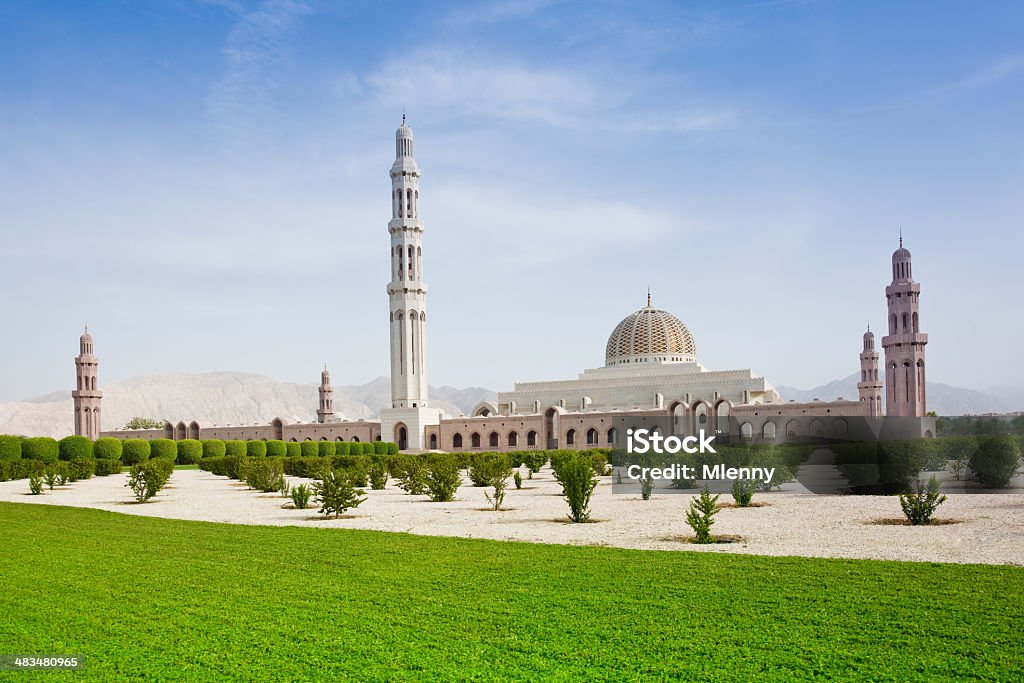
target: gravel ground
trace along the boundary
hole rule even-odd
[[[867,558],[909,561],[1024,565],[1024,494],[951,494],[936,514],[936,521],[957,522],[923,527],[876,523],[880,520],[902,520],[902,515],[897,497],[824,495],[786,491],[754,496],[760,507],[722,509],[717,515],[713,533],[743,537],[735,542],[701,546],[684,541],[692,533],[683,520],[693,495],[655,491],[653,499],[644,502],[637,493],[612,493],[611,478],[603,477],[592,498],[593,522],[585,524],[567,523],[568,509],[549,470],[541,471],[519,491],[510,485],[503,512],[487,511],[484,489],[463,485],[452,503],[432,503],[424,496],[408,496],[391,482],[384,491],[367,490],[367,499],[361,506],[338,519],[324,519],[315,509],[296,510],[280,495],[254,492],[239,482],[198,470],[176,470],[167,487],[152,501],[138,505],[125,485],[126,474],[93,478],[35,496],[27,495],[27,480],[0,483],[0,501],[87,507],[137,515],[240,524],[309,526],[406,532],[415,534],[648,549],[840,558]],[[730,495],[723,495],[719,502],[731,502]]]

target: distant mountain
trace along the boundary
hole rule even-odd
[[[927,407],[938,414],[950,416],[955,415],[1010,412],[1024,410],[1024,389],[1001,388],[996,391],[984,392],[956,387],[941,383],[927,382]],[[775,387],[784,399],[805,402],[814,400],[829,401],[842,397],[851,400],[857,400],[858,396],[857,383],[859,379],[859,373],[855,373],[845,378],[832,381],[809,390],[803,390],[781,385]]]
[[[262,375],[230,372],[136,377],[103,386],[103,428],[108,429],[120,428],[135,416],[175,421],[196,419],[217,425],[266,423],[277,416],[305,422],[313,421],[318,404],[318,385],[280,382]],[[0,433],[61,437],[73,432],[73,403],[68,390],[18,402],[0,403]],[[366,419],[379,417],[380,409],[390,402],[390,381],[382,376],[368,383],[354,386],[334,386],[334,410],[346,419]],[[446,386],[430,388],[432,404],[453,416],[469,413],[481,400],[496,400],[497,393],[481,388],[458,389]]]

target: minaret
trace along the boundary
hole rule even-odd
[[[413,156],[413,132],[406,124],[403,114],[403,122],[396,132],[396,159],[390,170],[392,190],[392,217],[388,226],[391,237],[391,281],[387,288],[390,305],[391,385],[392,408],[427,407],[428,397],[425,345],[426,301],[427,287],[423,280],[422,265],[422,244],[423,228],[419,212],[419,184],[420,172]]]
[[[333,389],[330,383],[330,375],[326,365],[321,376],[322,380],[319,389],[319,408],[317,411],[317,421],[321,424],[332,421],[334,416],[333,409]]]
[[[886,416],[891,417],[901,416],[922,417],[926,414],[925,348],[929,336],[920,332],[919,315],[920,284],[912,280],[911,253],[903,247],[903,240],[901,235],[900,246],[892,255],[893,281],[885,290],[888,307],[888,334],[882,340],[885,358]]]
[[[413,134],[403,115],[402,125],[396,130],[396,158],[390,170],[392,217],[388,224],[390,236],[390,263],[391,279],[388,285],[391,364],[391,409],[382,411],[382,439],[394,441],[404,448],[415,450],[424,448],[424,426],[438,423],[440,411],[428,408],[427,356],[426,351],[426,308],[427,286],[423,280],[422,251],[423,226],[420,218],[419,169],[413,157]]]
[[[878,368],[879,352],[875,349],[874,336],[869,325],[863,337],[863,350],[860,354],[860,380],[857,385],[860,401],[868,402],[869,406],[868,415],[872,417],[882,417],[882,393],[883,385],[878,375]]]
[[[74,422],[75,434],[94,440],[98,439],[101,429],[101,420],[100,407],[102,392],[97,389],[98,359],[94,354],[93,337],[89,334],[87,324],[84,332],[80,339],[80,353],[75,360],[77,381],[76,388],[72,393],[74,408]]]

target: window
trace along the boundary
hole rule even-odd
[[[575,445],[576,433],[575,429],[569,429],[566,435],[566,441],[567,445]]]
[[[527,440],[527,446],[537,446],[537,435],[536,431],[528,431]]]
[[[493,448],[497,448],[499,444],[499,436],[497,432],[492,432],[489,436],[489,447]]]
[[[513,447],[518,446],[518,436],[517,432],[513,431],[508,434],[508,446]]]
[[[481,438],[479,433],[474,432],[471,436],[471,448],[480,448],[481,444]]]
[[[453,437],[453,448],[457,449],[461,449],[463,446],[463,438],[460,433],[456,433]]]

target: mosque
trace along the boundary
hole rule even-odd
[[[396,134],[396,158],[390,170],[392,215],[389,221],[391,276],[388,286],[391,363],[391,406],[382,409],[380,420],[347,420],[334,413],[330,375],[326,368],[322,372],[316,423],[304,423],[277,417],[267,425],[219,426],[193,421],[167,422],[159,429],[100,431],[102,392],[97,389],[98,361],[87,329],[80,339],[80,355],[76,358],[77,388],[73,391],[76,433],[90,437],[198,439],[278,439],[288,441],[395,441],[402,450],[493,451],[557,448],[624,447],[625,429],[642,427],[680,435],[715,430],[720,440],[776,443],[797,438],[855,438],[885,432],[888,438],[932,437],[935,433],[934,419],[926,416],[925,373],[926,334],[920,332],[919,305],[920,285],[912,279],[911,253],[901,244],[892,255],[892,281],[886,288],[888,334],[880,342],[885,354],[884,374],[879,377],[879,356],[870,327],[863,336],[857,400],[785,402],[766,379],[748,370],[710,370],[698,363],[696,342],[687,327],[671,313],[653,307],[648,293],[647,305],[624,318],[609,335],[603,367],[584,370],[576,379],[519,383],[492,402],[481,403],[467,416],[448,416],[430,404],[428,393],[426,284],[423,278],[423,225],[420,215],[420,171],[413,155],[413,133],[404,118]]]

